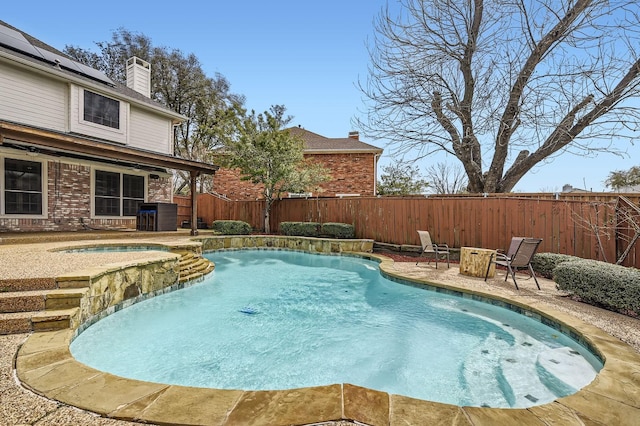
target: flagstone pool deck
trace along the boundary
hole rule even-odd
[[[526,306],[529,311],[554,318],[569,330],[578,333],[597,350],[605,361],[604,367],[593,382],[573,395],[542,405],[525,409],[498,409],[479,407],[461,407],[410,398],[346,384],[277,391],[252,391],[193,388],[129,380],[90,368],[76,361],[68,351],[73,330],[0,336],[0,425],[124,425],[131,421],[161,424],[258,425],[350,424],[351,420],[370,425],[429,425],[433,424],[462,425],[544,424],[563,425],[640,425],[640,320],[617,314],[570,300],[557,291],[552,281],[540,279],[542,290],[536,290],[534,280],[519,279],[521,290],[516,292],[510,279],[505,283],[503,271],[485,284],[484,279],[461,276],[455,264],[448,269],[440,263],[437,270],[431,265],[392,261],[381,257],[380,269],[392,276],[471,294],[491,297],[519,306]],[[33,277],[48,277],[72,271],[80,265],[84,267],[118,261],[121,256],[131,259],[132,253],[62,253],[49,250],[80,243],[64,240],[52,241],[51,234],[40,240],[12,239],[0,234],[0,278]],[[118,236],[119,243],[148,241],[153,243],[188,241],[188,233],[162,235]],[[96,238],[92,237],[108,243],[113,234]],[[358,347],[344,347],[346,357]],[[145,253],[134,253],[144,259]]]

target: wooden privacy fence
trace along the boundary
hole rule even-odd
[[[611,195],[588,198],[584,195],[579,198],[533,197],[500,194],[489,196],[479,196],[378,198],[374,197],[301,199],[285,199],[275,202],[272,208],[270,221],[272,230],[277,233],[279,223],[286,221],[340,222],[354,225],[356,236],[386,243],[420,245],[416,230],[429,230],[434,241],[446,243],[453,247],[469,246],[496,249],[507,249],[513,236],[537,237],[544,239],[538,251],[560,253],[615,263],[626,250],[622,265],[640,267],[640,249],[636,248],[634,236],[639,230],[640,216],[626,204],[624,211],[617,197]],[[262,229],[263,201],[225,201],[208,194],[198,196],[198,216],[208,223],[218,219],[243,220],[258,230]],[[190,216],[189,198],[175,197],[179,207],[178,215]],[[625,199],[627,203],[637,206],[640,194]]]

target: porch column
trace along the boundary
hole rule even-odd
[[[197,221],[197,178],[199,174],[197,171],[190,171],[190,181],[191,203],[192,208],[191,217],[191,230],[190,234],[193,236],[198,236]]]

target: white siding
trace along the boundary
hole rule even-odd
[[[68,104],[68,87],[65,83],[49,79],[43,76],[10,66],[4,63],[0,63],[0,119],[62,132],[67,131]]]
[[[171,119],[141,108],[131,105],[127,102],[116,98],[108,92],[100,92],[91,88],[87,90],[118,100],[120,104],[120,129],[114,129],[97,124],[84,121],[83,110],[84,88],[75,84],[62,82],[0,61],[0,120],[4,120],[60,132],[69,132],[119,143],[142,149],[165,154],[173,154],[172,134],[173,130]]]
[[[170,120],[148,112],[144,110],[132,107],[130,111],[130,146],[133,147],[166,154],[173,154],[172,137],[172,124]]]

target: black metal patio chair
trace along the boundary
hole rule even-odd
[[[519,290],[515,275],[515,272],[519,269],[528,269],[531,277],[533,277],[538,289],[541,289],[531,265],[532,259],[542,239],[533,238],[513,237],[509,250],[506,254],[502,253],[496,253],[489,262],[485,276],[485,282],[487,279],[491,263],[502,266],[507,268],[507,272],[505,275],[505,282],[510,273],[513,279],[515,287]]]

